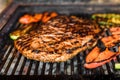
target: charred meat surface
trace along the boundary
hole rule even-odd
[[[80,52],[92,46],[93,47],[94,45],[92,44],[96,43],[96,40],[93,40],[95,36],[99,34],[101,31],[101,30],[98,25],[94,22],[93,21],[80,18],[73,16],[58,16],[54,18],[45,23],[43,23],[40,27],[40,28],[35,31],[30,32],[29,34],[26,34],[20,37],[16,40],[15,39],[14,44],[18,51],[20,51],[23,55],[29,59],[38,60],[36,61],[51,62],[60,62],[65,61],[73,57],[79,53]]]

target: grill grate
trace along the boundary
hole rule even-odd
[[[114,66],[113,66],[115,62],[119,62],[120,60],[119,55],[116,61],[112,61],[106,64],[101,67],[99,67],[95,69],[90,69],[92,70],[86,69],[84,68],[83,65],[85,62],[85,57],[89,51],[88,50],[83,52],[82,52],[76,56],[72,59],[65,62],[57,63],[51,63],[47,62],[47,63],[35,61],[27,59],[23,56],[14,48],[13,44],[7,44],[9,45],[5,45],[3,49],[5,49],[6,50],[4,55],[3,56],[2,61],[2,65],[0,65],[0,73],[3,75],[72,75],[79,74],[86,75],[90,75],[99,74],[97,75],[106,74],[104,75],[115,73]],[[120,74],[120,71],[119,72]]]
[[[88,5],[80,7],[80,5],[73,5],[72,7],[68,5],[64,6],[66,5],[59,6],[61,5],[56,5],[50,6],[52,5],[47,6],[43,6],[42,4],[42,7],[38,5],[26,5],[28,6],[22,5],[18,7],[19,6],[13,6],[7,10],[5,11],[7,11],[4,16],[4,17],[0,19],[2,22],[0,25],[0,42],[4,45],[0,44],[0,75],[52,75],[58,76],[56,75],[62,75],[63,78],[60,79],[67,78],[69,77],[64,77],[64,75],[73,75],[73,78],[75,78],[79,75],[81,79],[83,77],[80,75],[87,76],[96,75],[101,75],[116,74],[120,75],[120,70],[116,71],[115,69],[114,71],[114,64],[118,62],[120,62],[120,55],[118,56],[116,61],[112,61],[100,67],[93,69],[89,70],[84,68],[83,65],[85,62],[85,58],[89,51],[89,50],[84,51],[80,53],[72,59],[65,62],[57,63],[45,63],[31,60],[27,59],[23,56],[14,48],[13,41],[9,39],[9,35],[8,37],[9,32],[14,30],[19,27],[24,25],[17,23],[18,19],[22,14],[27,13],[39,13],[45,11],[56,11],[60,13],[61,14],[65,14],[69,15],[73,14],[77,15],[82,13],[83,14],[82,16],[86,17],[86,13],[92,14],[93,13],[99,12],[103,13],[108,11],[109,12],[113,12],[120,13],[120,12],[117,11],[120,9],[120,7],[116,6],[113,6],[113,8],[108,8],[112,5],[108,6],[103,5],[101,9],[100,7],[102,6],[90,6]],[[1,40],[1,38],[2,36],[3,38],[3,40]],[[6,37],[3,37],[4,35]],[[45,77],[48,78],[50,77]],[[87,17],[89,17],[88,15]],[[98,77],[97,79],[99,79]],[[89,80],[88,78],[87,80]]]
[[[8,44],[3,47],[3,49],[2,49],[4,53],[1,60],[2,65],[0,65],[0,71],[1,75],[74,75],[78,74],[79,76],[79,74],[86,75],[90,75],[99,74],[97,75],[106,74],[104,75],[115,73],[114,66],[113,66],[115,62],[119,62],[120,60],[119,56],[118,56],[116,61],[112,61],[106,64],[101,67],[99,67],[95,69],[90,69],[92,70],[86,69],[84,68],[83,65],[85,62],[85,57],[89,52],[89,50],[84,51],[80,53],[72,59],[65,62],[57,63],[48,63],[47,61],[47,63],[36,61],[31,60],[27,59],[23,56],[14,48],[13,41],[9,40],[8,40],[6,44]],[[24,26],[22,25],[18,23],[15,25],[18,27]],[[120,72],[120,71],[118,72],[119,74]]]

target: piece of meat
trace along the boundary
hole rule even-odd
[[[16,40],[15,39],[14,44],[18,51],[26,57],[30,59],[37,60],[37,61],[50,62],[58,62],[65,61],[69,59],[70,59],[76,55],[80,52],[90,47],[94,47],[97,41],[97,40],[93,38],[101,32],[101,30],[98,25],[97,25],[93,22],[90,20],[88,20],[80,18],[73,16],[75,17],[65,16],[58,16],[54,18],[41,25],[36,31],[33,31],[28,34],[26,34],[20,37]]]

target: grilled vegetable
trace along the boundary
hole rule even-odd
[[[50,19],[57,16],[58,14],[55,12],[50,13],[50,14],[47,12],[46,11],[43,15],[42,22],[44,22],[44,23],[48,21]]]
[[[107,14],[94,14],[92,15],[92,19],[96,20],[98,23],[98,24],[103,25],[105,25],[106,26],[107,24],[107,28],[110,28],[112,25],[112,27],[116,25],[120,25],[120,14],[111,14],[113,13],[109,14],[105,13]],[[102,25],[102,27],[103,27],[103,26]]]
[[[120,69],[120,63],[115,63],[115,69]]]
[[[96,68],[105,64],[108,62],[109,62],[113,59],[116,59],[116,57],[112,57],[112,58],[99,62],[86,63],[84,65],[85,68],[91,69]],[[108,54],[109,54],[109,53],[108,52]]]
[[[107,63],[108,62],[109,62],[114,59],[116,58],[116,55],[117,57],[120,53],[120,47],[118,47],[118,50],[114,52],[109,50],[108,48],[111,47],[112,49],[111,45],[115,45],[116,42],[119,42],[119,35],[114,35],[110,36],[102,38],[103,43],[104,43],[107,48],[106,47],[105,51],[100,52],[100,48],[96,47],[87,55],[86,59],[86,63],[84,65],[85,68],[89,68],[90,69],[95,68],[99,66],[101,66]],[[111,46],[108,46],[109,45]]]
[[[102,52],[100,52],[96,59],[94,61],[96,62],[106,60],[114,56],[115,54],[116,56],[116,53],[109,50],[108,49],[107,47],[106,50]]]
[[[12,40],[16,40],[19,36],[20,38],[20,30],[17,30],[11,33],[10,32],[10,37]]]
[[[26,14],[20,18],[19,21],[20,23],[25,24],[30,24],[31,23],[40,21],[42,19],[42,15],[44,14],[35,14],[34,16],[27,14]]]
[[[16,40],[18,38],[22,35],[26,34],[27,33],[32,29],[32,25],[27,25],[22,27],[21,27],[18,29],[10,33],[10,37],[12,40]]]
[[[102,21],[97,22],[101,25],[107,25],[112,26],[113,24],[113,23]]]
[[[86,63],[84,65],[85,68],[89,68],[90,69],[95,68],[99,66],[101,66],[108,62],[109,62],[113,59],[115,59],[118,54],[118,53],[113,52],[109,50],[108,51],[108,47],[105,51],[101,52],[97,51],[96,53],[96,51],[92,53],[91,51],[90,54],[87,54],[91,57],[87,57],[86,59]],[[94,57],[92,56],[96,54],[97,55],[99,56],[94,56]],[[91,54],[92,54],[93,55],[91,55]]]
[[[46,12],[37,14],[34,15],[26,14],[22,16],[19,20],[20,23],[25,24],[29,24],[35,22],[39,22],[39,21],[43,22],[43,23],[48,21],[50,19],[57,16],[58,14],[55,12],[50,12],[52,13]]]
[[[87,55],[86,59],[86,63],[84,65],[85,68],[89,68],[90,69],[95,68],[99,66],[101,66],[106,63],[111,61],[112,60],[116,58],[116,55],[117,57],[120,53],[120,47],[116,46],[118,47],[118,50],[114,50],[113,48],[116,48],[114,47],[116,42],[117,44],[120,40],[119,29],[119,27],[114,27],[116,28],[111,28],[110,30],[112,35],[111,36],[103,37],[101,40],[104,45],[106,48],[105,50],[101,52],[100,49],[103,47],[99,47],[97,44],[97,47],[96,47]],[[111,52],[110,49],[111,47],[113,50]]]
[[[92,62],[99,54],[100,49],[97,47],[95,47],[89,54],[88,56],[87,54],[86,61],[87,63]]]
[[[101,14],[103,13],[99,14],[94,14],[93,13],[92,18],[96,19],[96,17],[109,18],[107,19],[116,18],[120,18],[120,14],[108,13]]]

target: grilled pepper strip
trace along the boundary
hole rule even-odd
[[[40,21],[42,18],[42,14],[35,14],[34,16],[27,14],[26,14],[20,18],[19,21],[20,23],[25,24],[30,24],[31,23]]]
[[[44,23],[51,19],[52,18],[56,17],[58,14],[55,12],[50,13],[50,14],[47,12],[46,11],[43,15],[43,17],[41,21]]]
[[[114,58],[111,58],[107,60],[99,62],[86,63],[84,65],[85,68],[91,69],[96,68],[105,64],[108,62],[109,62],[113,59],[116,59],[116,57],[112,57]],[[108,54],[109,54],[109,53],[108,52]]]
[[[57,16],[58,14],[55,12],[50,12],[52,13],[46,12],[37,14],[34,15],[26,14],[21,17],[20,16],[19,22],[23,24],[27,24],[34,23],[35,21],[35,23],[40,21],[44,23],[51,19],[52,18]]]
[[[100,52],[98,56],[94,61],[95,62],[106,60],[112,57],[112,56],[116,55],[116,53],[109,50],[108,49],[107,47],[106,50],[102,52]]]
[[[93,60],[92,62],[86,63],[85,62],[84,67],[90,69],[98,67],[103,65],[107,63],[108,62],[109,62],[114,59],[116,59],[116,56],[120,54],[116,52],[116,53],[108,50],[107,48],[106,50],[100,53],[100,51],[98,57]]]
[[[87,55],[86,59],[86,63],[92,62],[99,54],[100,50],[98,47],[96,47]]]

